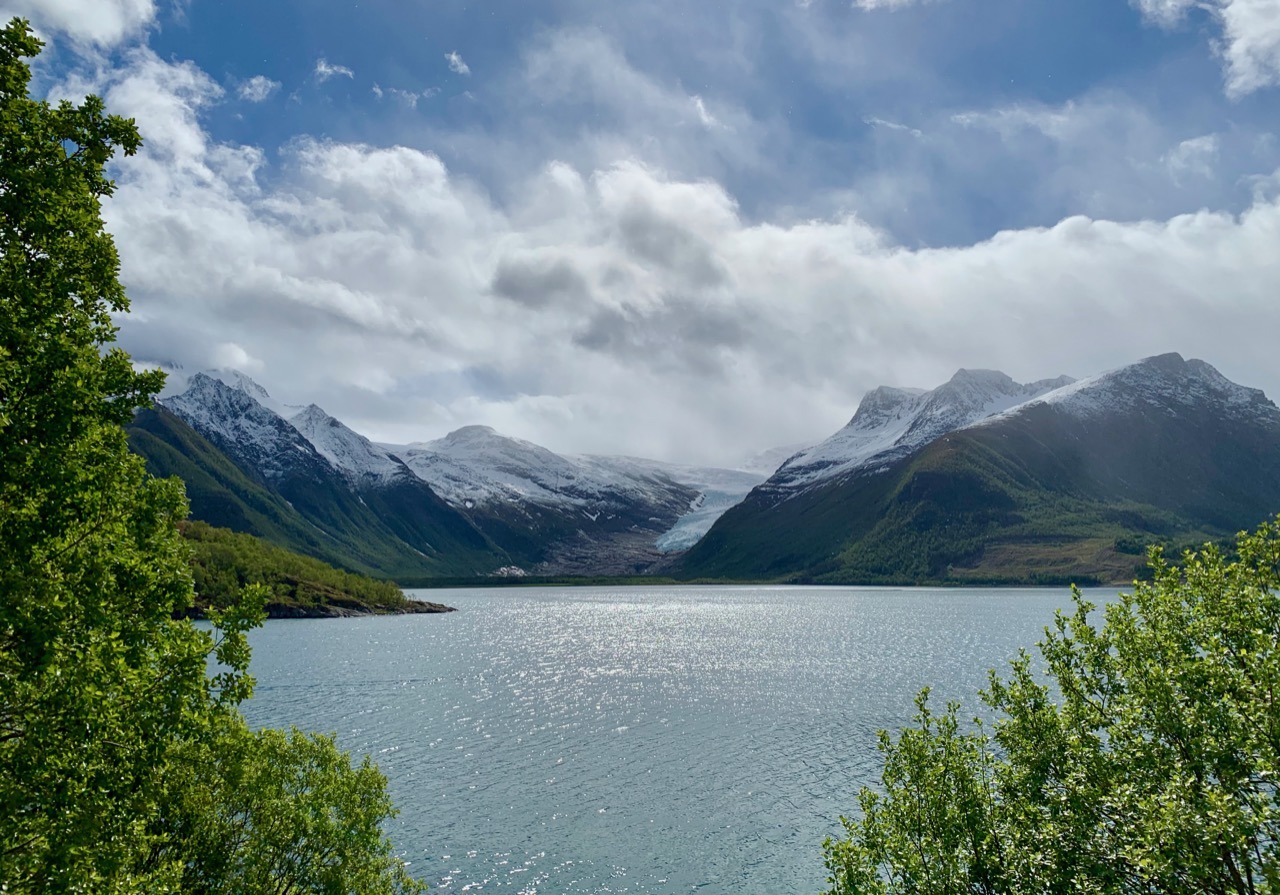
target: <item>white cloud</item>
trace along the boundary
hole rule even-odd
[[[262,370],[266,367],[261,360],[252,356],[241,346],[231,342],[218,344],[214,349],[211,356],[214,369],[232,369],[252,374]]]
[[[281,87],[281,83],[261,75],[250,78],[241,85],[238,92],[239,97],[247,101],[256,103],[264,101]]]
[[[1181,183],[1188,175],[1208,178],[1213,176],[1215,164],[1220,153],[1220,139],[1215,133],[1182,141],[1161,159],[1174,183]]]
[[[901,8],[923,2],[930,2],[930,0],[854,0],[853,4],[855,7],[870,11],[880,9],[887,9],[892,10]]]
[[[373,91],[378,99],[382,99],[384,95],[388,95],[407,106],[416,109],[420,100],[429,99],[439,93],[439,88],[429,88],[419,91],[414,91],[391,87],[382,88],[375,84]]]
[[[1225,63],[1226,88],[1228,95],[1237,98],[1261,89],[1280,85],[1280,0],[1135,0],[1135,4],[1146,19],[1162,27],[1171,28],[1180,24],[1192,9],[1205,8],[1216,18],[1224,33],[1215,48]]]
[[[445,55],[450,70],[461,75],[471,75],[471,70],[458,52],[453,51]]]
[[[679,83],[636,68],[617,43],[595,29],[565,29],[540,35],[526,52],[518,88],[536,105],[538,121],[530,122],[533,133],[548,120],[555,121],[563,110],[584,120],[578,132],[567,139],[563,127],[547,134],[547,152],[584,169],[606,166],[621,157],[638,158],[654,166],[698,176],[733,166],[737,171],[776,170],[778,160],[762,152],[762,126],[745,110],[717,97],[713,109],[701,95],[688,93]],[[527,155],[527,145],[518,150]]]
[[[901,123],[891,121],[877,117],[868,117],[863,119],[864,123],[872,127],[885,129],[909,134],[917,139],[923,138],[923,134],[920,130]]]
[[[1205,358],[1238,380],[1280,394],[1270,333],[1280,331],[1280,257],[1274,250],[1280,203],[1261,194],[1242,216],[1207,212],[1128,224],[1073,216],[1052,227],[1009,231],[973,245],[923,250],[900,248],[855,215],[784,224],[745,220],[732,195],[711,180],[682,180],[630,160],[593,167],[550,164],[502,204],[450,172],[437,156],[416,149],[303,139],[292,143],[268,178],[258,149],[212,142],[200,127],[199,114],[220,92],[200,70],[139,52],[104,87],[109,108],[140,119],[148,138],[140,155],[119,163],[119,188],[106,207],[135,311],[123,323],[122,340],[140,359],[223,366],[232,355],[262,364],[256,378],[287,400],[316,402],[374,438],[412,441],[478,421],[561,450],[610,451],[704,460],[824,436],[848,418],[862,392],[879,383],[933,386],[962,366],[998,367],[1023,380],[1065,373],[1081,375],[1170,349]]]
[[[14,16],[28,18],[37,29],[54,31],[65,34],[78,43],[107,48],[126,42],[143,32],[154,20],[156,13],[156,0],[0,0],[0,21],[7,21]]]
[[[1234,0],[1225,4],[1221,10],[1225,46],[1221,51],[1227,65],[1227,88],[1230,95],[1238,97],[1265,88],[1280,85],[1280,0]]]
[[[1134,4],[1147,20],[1164,27],[1172,27],[1178,24],[1189,11],[1197,6],[1197,0],[1133,0]]]
[[[1060,106],[1049,106],[1041,104],[1016,104],[984,110],[956,113],[951,116],[952,122],[966,128],[986,128],[998,132],[1008,140],[1025,131],[1036,131],[1049,138],[1060,141],[1067,141],[1075,138],[1082,132],[1092,127],[1097,113],[1106,111],[1095,105],[1083,110],[1075,101],[1068,101]]]
[[[344,76],[350,78],[354,78],[354,73],[352,69],[344,66],[331,64],[325,58],[318,58],[314,68],[314,75],[317,81],[322,83],[336,76]]]
[[[691,101],[694,107],[700,121],[705,127],[717,127],[722,126],[718,119],[709,112],[704,101],[701,96],[695,94],[691,97]]]

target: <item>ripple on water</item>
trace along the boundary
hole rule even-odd
[[[910,717],[914,695],[925,684],[977,711],[974,695],[991,668],[1038,640],[1056,608],[1070,603],[1066,590],[692,588],[434,590],[429,597],[462,610],[437,616],[271,622],[253,635],[256,694],[245,710],[253,723],[335,731],[346,748],[375,755],[401,811],[389,830],[417,874],[439,892],[584,893],[816,893],[824,883],[820,843],[853,808],[856,788],[877,778],[876,730],[897,727]]]

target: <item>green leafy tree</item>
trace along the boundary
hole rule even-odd
[[[989,734],[979,723],[962,731],[955,704],[935,716],[922,693],[915,726],[894,738],[882,735],[883,787],[860,792],[860,817],[842,820],[846,836],[824,844],[832,893],[1234,893],[1250,895],[1280,889],[1280,700],[1280,519],[1238,539],[1233,558],[1213,546],[1184,554],[1181,565],[1171,564],[1156,547],[1151,552],[1152,579],[1105,608],[1101,626],[1094,623],[1093,607],[1074,591],[1075,610],[1058,616],[1041,645],[1042,675],[1023,652],[1005,680],[993,673],[982,699],[998,718]]]
[[[236,705],[251,692],[245,631],[261,617],[262,589],[250,589],[244,603],[215,615],[216,635],[177,618],[193,601],[189,552],[176,529],[187,508],[181,482],[154,480],[128,451],[122,427],[162,384],[161,373],[136,371],[126,353],[114,346],[114,316],[128,310],[113,241],[102,225],[99,202],[113,189],[104,167],[115,152],[135,153],[140,139],[132,121],[106,114],[97,97],[54,105],[29,98],[29,58],[42,47],[24,20],[0,28],[0,891],[10,893],[183,891],[200,881],[207,891],[377,892],[412,887],[376,828],[390,812],[383,779],[369,767],[354,769],[329,740],[269,733],[248,734]],[[217,829],[231,817],[242,818],[254,835],[230,841],[228,860],[257,868],[242,886],[213,878],[178,832]],[[299,874],[234,849],[275,848],[275,824],[303,821],[307,837],[283,848],[293,862],[340,854],[343,866],[326,874]],[[216,676],[206,671],[211,653],[224,665]]]

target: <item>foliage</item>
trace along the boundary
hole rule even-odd
[[[291,611],[319,611],[339,609],[361,612],[394,612],[405,608],[409,601],[394,583],[339,570],[320,561],[276,547],[252,536],[210,526],[202,522],[187,522],[180,527],[191,550],[197,608],[225,607],[235,602],[246,585],[261,584],[269,591],[267,606],[268,615],[287,614]]]
[[[1040,646],[1045,675],[1038,674],[1026,652],[1013,662],[1007,680],[994,674],[982,699],[998,716],[993,729],[960,730],[956,704],[935,716],[922,693],[915,727],[880,741],[885,760],[882,792],[861,791],[861,817],[843,820],[846,837],[824,844],[833,893],[995,893],[1050,892],[1149,893],[1251,893],[1274,891],[1280,882],[1277,839],[1280,834],[1280,707],[1274,698],[1280,679],[1280,528],[1280,519],[1238,539],[1234,559],[1212,545],[1184,555],[1181,567],[1168,562],[1158,547],[1150,551],[1152,578],[1105,608],[1101,628],[1092,622],[1093,607],[1074,591],[1075,611],[1059,615]]]
[[[401,877],[369,822],[388,813],[380,777],[351,767],[327,740],[246,734],[236,705],[249,694],[247,630],[261,618],[261,589],[248,588],[243,602],[213,614],[217,637],[177,618],[193,601],[188,553],[176,525],[187,513],[181,482],[154,480],[128,451],[122,426],[163,382],[158,372],[136,372],[125,352],[111,346],[116,330],[111,316],[128,310],[112,239],[102,226],[98,202],[113,188],[103,169],[115,150],[133,154],[140,142],[133,121],[107,115],[96,97],[53,105],[28,98],[29,58],[41,49],[25,21],[15,20],[0,30],[0,888],[7,892],[161,892],[188,889],[197,865],[174,832],[183,824],[209,824],[244,813],[245,799],[283,799],[281,811],[319,810],[333,794],[366,813],[339,808],[306,849],[357,846],[391,891]],[[369,879],[358,872],[327,877],[327,891],[352,891]],[[234,774],[245,768],[258,793],[234,792]],[[198,777],[188,773],[193,756],[205,756]],[[211,654],[223,668],[211,677],[206,666]],[[323,774],[306,770],[322,758]]]
[[[366,757],[357,769],[330,737],[274,730],[251,731],[240,722],[224,726],[216,742],[192,744],[177,767],[169,792],[170,800],[158,817],[166,828],[148,859],[152,866],[182,866],[181,891],[190,895],[236,895],[247,892],[300,893],[358,893],[368,895],[421,892],[426,887],[410,878],[380,829],[383,819],[395,813],[385,792],[385,779]]]

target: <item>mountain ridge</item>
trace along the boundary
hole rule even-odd
[[[783,469],[721,518],[681,562],[685,577],[754,577],[834,583],[1041,583],[1126,581],[1139,571],[1141,561],[1126,545],[1156,541],[1187,543],[1229,536],[1280,511],[1280,410],[1258,390],[1232,383],[1205,362],[1167,353],[1063,386],[949,431],[902,454],[872,452],[847,463],[839,475],[796,486]],[[902,429],[900,417],[889,415],[889,424]]]

